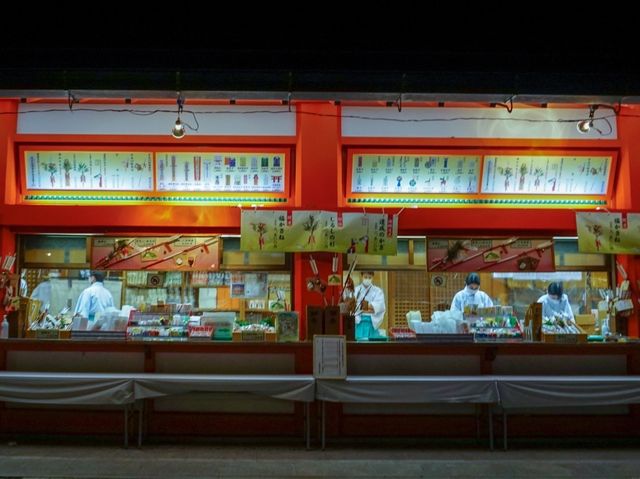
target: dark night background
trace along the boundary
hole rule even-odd
[[[197,4],[182,3],[175,9],[150,6],[134,8],[125,4],[103,11],[87,11],[92,5],[59,7],[36,16],[14,13],[3,32],[0,53],[0,89],[79,89],[176,90],[176,70],[181,72],[179,88],[186,90],[328,91],[492,93],[498,92],[567,95],[612,95],[622,97],[640,94],[640,62],[632,14],[610,2],[600,5],[497,2],[479,5],[453,1],[445,6],[386,4],[351,5],[348,16],[338,7],[310,3],[296,9],[295,4],[275,5],[263,12],[251,5],[222,9],[217,5],[208,5],[204,15]]]

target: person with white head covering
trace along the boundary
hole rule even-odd
[[[474,272],[468,274],[465,280],[465,288],[454,295],[450,310],[456,310],[464,313],[465,306],[488,307],[493,306],[493,301],[486,293],[480,290],[480,276]]]

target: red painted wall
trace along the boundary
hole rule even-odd
[[[620,162],[612,205],[612,209],[618,210],[640,212],[640,161],[640,134],[640,107],[635,105],[622,109],[619,124],[619,136],[623,140],[620,150]],[[640,255],[619,255],[617,259],[627,272],[633,293],[634,311],[628,323],[630,335],[636,336],[640,335],[640,304],[638,300],[640,296]],[[622,281],[621,274],[617,272],[618,282]]]
[[[339,108],[325,101],[324,103],[306,104],[298,106],[296,159],[300,160],[296,163],[295,194],[295,206],[305,209],[336,210],[338,194],[337,176],[341,166],[338,147],[339,141]],[[294,258],[294,303],[301,315],[301,338],[305,340],[306,312],[306,305],[324,305],[324,297],[330,305],[332,288],[328,288],[323,297],[320,293],[307,290],[306,279],[313,276],[309,261],[310,254],[295,253]],[[320,278],[326,281],[331,271],[333,254],[325,253],[317,253],[312,255],[316,262]]]
[[[0,205],[0,259],[6,255],[15,252],[15,236],[11,230],[4,226],[11,223],[6,217],[6,205],[11,205],[15,203],[17,195],[17,189],[18,185],[15,165],[14,150],[14,140],[17,123],[17,115],[8,114],[0,115],[0,185],[1,189],[0,194],[2,201]],[[0,111],[5,112],[13,112],[17,111],[17,101],[4,101],[0,100]]]

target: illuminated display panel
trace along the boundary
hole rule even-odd
[[[607,194],[612,160],[612,156],[485,156],[484,161],[481,188],[482,193],[499,194],[588,195],[595,195],[602,196]]]
[[[153,191],[153,153],[149,151],[82,151],[26,150],[24,154],[24,163],[26,174],[26,190],[42,190],[65,191],[79,190],[94,191]]]
[[[432,149],[372,148],[357,147],[346,149],[344,168],[344,205],[350,206],[480,207],[565,208],[607,206],[616,171],[617,153],[611,150],[593,151],[547,150],[521,150],[503,149],[498,156],[495,150],[463,148]]]
[[[285,191],[285,163],[286,157],[280,153],[260,152],[212,152],[208,153],[194,152],[184,153],[169,152],[156,154],[156,191],[199,191],[222,192],[272,192],[281,193]]]
[[[149,147],[75,147],[37,145],[20,147],[22,200],[31,203],[61,204],[70,203],[95,204],[139,204],[152,203],[234,205],[246,203],[253,204],[287,204],[292,194],[291,174],[292,168],[292,150],[288,148],[247,147],[243,148],[201,148],[182,151],[175,148]]]
[[[477,193],[480,173],[480,156],[401,154],[354,154],[351,158],[351,193]]]

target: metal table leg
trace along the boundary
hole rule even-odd
[[[322,450],[325,450],[325,401],[321,401],[321,446]]]
[[[129,409],[129,404],[125,404],[124,407],[124,448],[128,448],[128,429]]]
[[[304,409],[304,415],[306,438],[306,449],[310,451],[310,406],[309,402],[305,402]]]
[[[141,399],[139,405],[140,403],[140,407],[138,413],[138,448],[141,448],[142,440],[143,421],[144,409],[144,399]]]
[[[503,410],[503,445],[504,451],[506,451],[508,447],[507,442],[507,414],[505,410]]]
[[[492,406],[490,403],[488,406],[489,429],[489,438],[490,450],[494,451],[494,444],[493,423]]]

